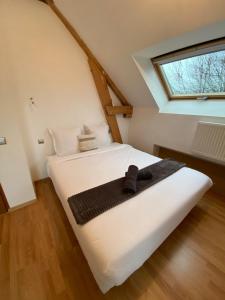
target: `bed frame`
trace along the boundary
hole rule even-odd
[[[201,157],[199,157],[173,149],[160,145],[154,145],[154,155],[155,155],[161,158],[165,158],[170,157],[175,159],[186,163],[188,167],[195,169],[209,176],[213,181],[213,183],[212,190],[224,196],[225,196],[225,184],[224,186],[225,178],[225,165],[220,164],[212,161],[207,160]]]

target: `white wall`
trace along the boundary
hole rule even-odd
[[[157,109],[153,107],[144,107],[140,108],[136,107],[134,111],[134,115],[131,122],[130,126],[129,135],[129,143],[133,145],[138,148],[148,152],[153,153],[153,148],[154,144],[162,145],[163,146],[188,153],[191,153],[191,148],[193,139],[197,126],[198,120],[220,123],[225,123],[225,118],[220,118],[202,117],[179,115],[163,114],[159,114]]]
[[[8,42],[5,33],[5,24],[7,16],[1,16],[0,19],[0,65],[1,66],[0,71],[0,136],[7,138],[7,145],[0,145],[0,180],[10,206],[11,207],[19,205],[23,203],[34,199],[35,195],[28,166],[22,138],[20,130],[18,110],[18,106],[16,102],[17,92],[17,87],[14,79],[12,66],[10,61],[10,57],[8,51]],[[0,10],[1,12],[2,5],[0,5]]]
[[[11,108],[17,105],[11,99],[12,94],[8,95],[4,93],[4,104],[1,100],[0,109],[0,133],[2,137],[7,137],[7,145],[0,146],[0,181],[1,183],[10,207],[13,207],[34,199],[36,198],[31,178],[27,160],[25,152],[23,145],[22,138],[21,134],[19,130],[19,125],[16,112],[18,111]],[[2,92],[4,92],[2,88],[2,84],[0,84],[0,97],[2,100]],[[5,84],[5,80],[0,82]]]
[[[2,15],[7,17],[5,24],[5,34],[7,35],[8,43],[6,51],[13,66],[13,73],[18,88],[16,92],[15,100],[18,104],[21,117],[21,122],[22,132],[33,180],[36,180],[47,176],[45,163],[46,161],[46,155],[52,152],[47,131],[47,127],[58,127],[81,126],[86,122],[91,123],[100,122],[105,119],[88,64],[86,56],[81,49],[48,6],[41,2],[36,0],[28,0],[12,1],[6,0],[1,4],[0,19]],[[119,122],[124,140],[127,141],[129,121],[119,118]],[[37,143],[37,138],[45,138],[46,143],[42,146]],[[30,105],[30,96],[35,102],[34,106]],[[7,64],[3,54],[2,60]]]

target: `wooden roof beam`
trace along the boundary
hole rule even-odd
[[[83,40],[78,33],[60,11],[55,4],[53,0],[39,0],[49,5],[50,7],[59,18],[71,34],[76,41],[87,55],[89,64],[93,77],[98,93],[105,115],[107,121],[109,125],[112,136],[114,142],[122,143],[122,139],[119,128],[116,116],[118,114],[123,114],[124,117],[132,117],[133,108],[105,70]],[[109,86],[122,104],[121,106],[113,106],[112,99],[109,90]]]
[[[104,76],[105,76],[107,83],[113,91],[121,103],[123,105],[132,107],[132,106],[120,90],[116,85],[109,75],[102,66],[92,52],[84,41],[66,18],[57,7],[54,2],[53,0],[38,0],[44,2],[49,5],[56,15],[57,15],[64,25],[68,30],[76,41],[80,46],[86,54],[88,58],[95,62],[95,63]],[[128,115],[124,115],[125,117]]]
[[[104,110],[105,116],[109,126],[114,142],[122,143],[122,139],[118,125],[117,121],[116,116],[112,114],[112,115],[108,114],[107,109],[107,107],[111,107],[112,105],[112,100],[109,91],[106,79],[105,77],[99,69],[96,64],[93,60],[89,58],[89,63],[90,67],[94,80],[98,93],[102,106]]]

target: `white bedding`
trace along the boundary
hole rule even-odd
[[[167,178],[151,187],[135,197],[111,209],[83,225],[77,225],[67,201],[68,197],[91,188],[123,176],[129,165],[134,164],[141,168],[159,161],[160,159],[144,152],[139,151],[128,145],[122,145],[114,143],[110,146],[96,150],[64,157],[52,156],[48,158],[48,172],[74,231],[95,278],[103,294],[114,286],[122,284],[131,274],[143,264],[192,209],[203,195],[212,185],[210,178],[199,172],[189,168],[183,168]]]

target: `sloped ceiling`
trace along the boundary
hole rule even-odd
[[[111,1],[105,0],[54,0],[57,6],[77,30],[98,59],[132,104],[138,106],[153,105],[154,101],[144,81],[138,71],[130,55],[144,48],[164,40],[212,23],[225,20],[225,0],[120,0],[115,0]]]

